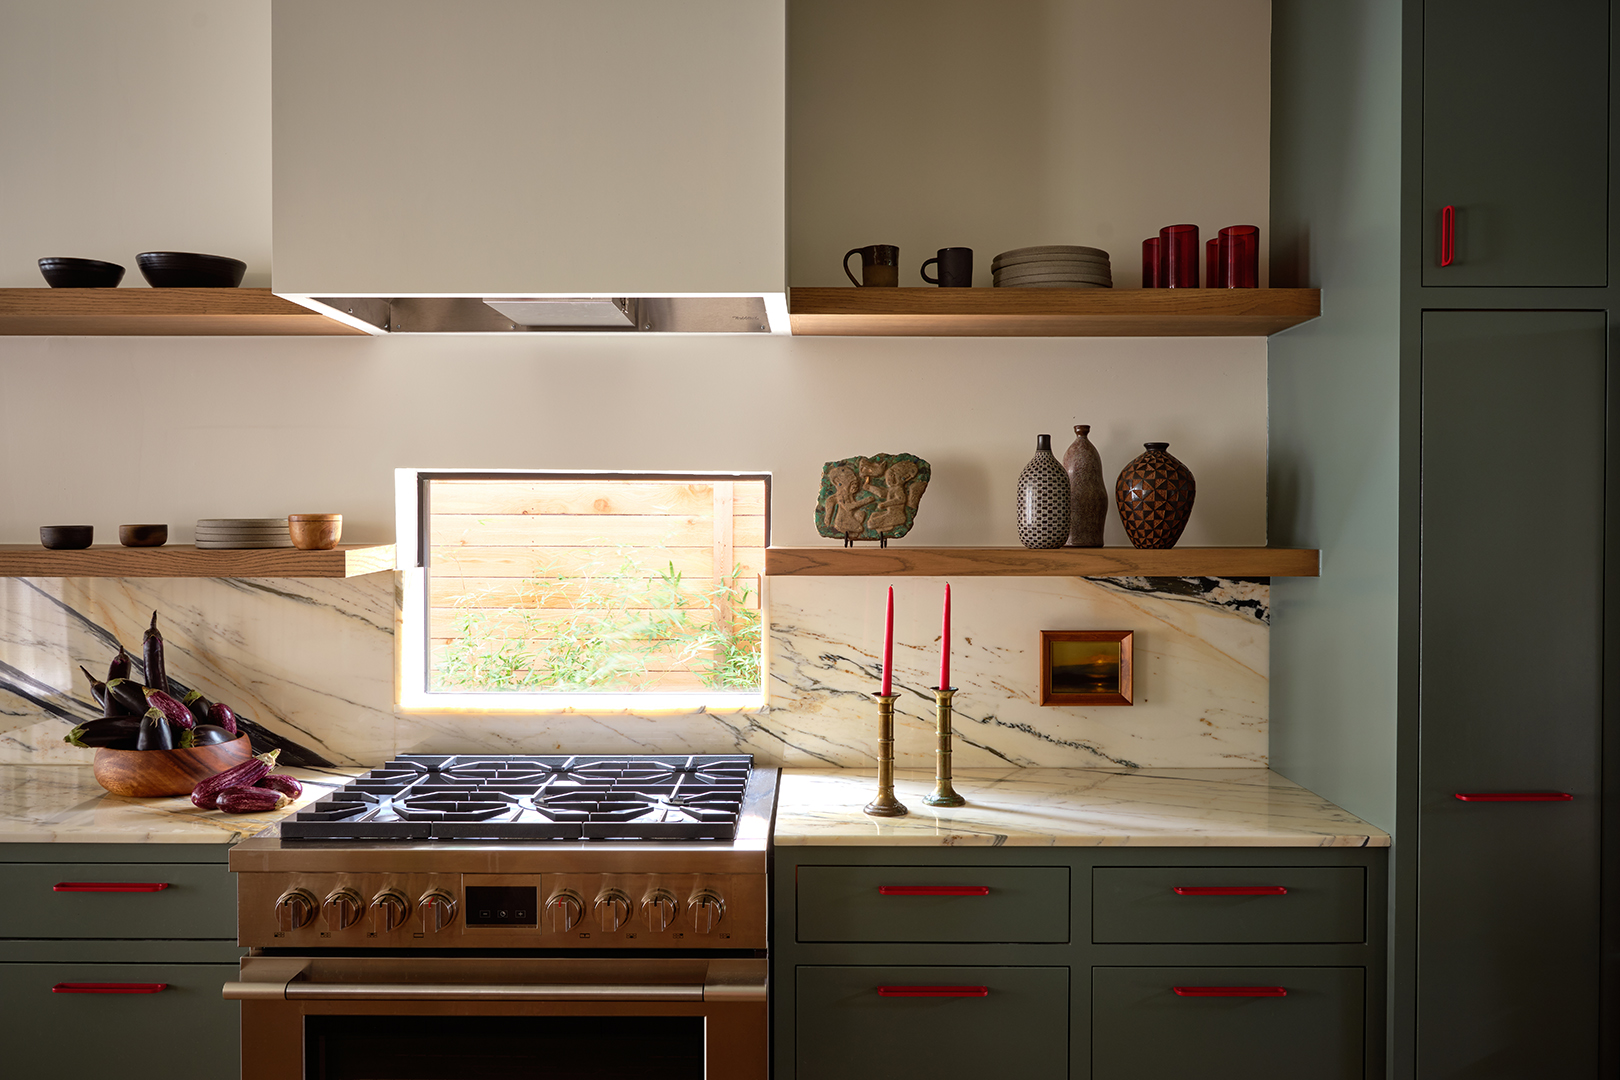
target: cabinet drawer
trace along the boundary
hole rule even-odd
[[[11,900],[3,935],[9,938],[100,938],[235,939],[235,880],[223,863],[24,863],[2,864]],[[56,891],[56,886],[147,885],[165,885],[156,891]]]
[[[1201,1080],[1360,1080],[1364,1075],[1364,971],[1360,968],[1171,968],[1098,967],[1093,969],[1092,1080],[1139,1080],[1144,1077],[1197,1077]],[[1284,988],[1287,996],[1181,996],[1175,990]]]
[[[238,977],[236,964],[62,964],[0,963],[0,1015],[6,1016],[5,1064],[8,1074],[19,1077],[117,1077],[121,1080],[235,1080],[240,1076],[239,1006],[220,997],[223,984]],[[51,989],[59,984],[167,984],[167,989],[152,993],[56,993]]]
[[[1093,870],[1093,941],[1100,943],[1362,943],[1366,935],[1365,897],[1366,879],[1364,867],[1098,867]],[[1220,889],[1280,889],[1286,892],[1227,893]]]
[[[1067,867],[928,867],[800,866],[797,872],[797,940],[808,942],[1000,942],[1041,943],[1066,942],[1069,938],[1069,871]]]
[[[795,1080],[936,1080],[940,1077],[1005,1075],[1012,1060],[1019,1080],[1065,1080],[1069,1075],[1069,969],[1065,967],[817,967],[797,968]],[[902,996],[942,990],[975,996]]]

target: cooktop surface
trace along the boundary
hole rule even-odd
[[[752,767],[752,755],[444,755],[404,754],[280,822],[280,837],[285,840],[690,840],[730,840],[735,837],[740,808]]]

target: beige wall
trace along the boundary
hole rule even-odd
[[[989,286],[992,256],[1013,247],[1057,243],[1099,247],[1111,252],[1116,287],[1140,285],[1140,242],[1168,224],[1197,223],[1205,240],[1228,224],[1257,224],[1263,230],[1261,284],[1265,285],[1268,226],[1270,0],[794,0],[789,21],[789,282],[799,286],[847,285],[838,260],[849,248],[882,242],[901,246],[902,285],[922,286],[918,266],[942,246],[968,246],[975,251],[975,285]]]

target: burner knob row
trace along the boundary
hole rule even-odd
[[[365,909],[360,894],[351,888],[342,887],[334,890],[318,903],[314,895],[304,888],[290,889],[278,898],[275,908],[277,923],[282,933],[298,930],[311,924],[318,910],[323,914],[331,931],[345,930],[357,923]],[[373,897],[369,905],[376,933],[392,932],[404,924],[411,914],[411,904],[402,893],[392,888],[382,890]],[[416,904],[424,935],[442,932],[453,923],[457,906],[453,897],[443,890],[433,889],[423,894]]]

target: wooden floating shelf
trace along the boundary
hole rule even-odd
[[[1148,289],[932,288],[850,288],[791,288],[789,303],[792,334],[810,336],[1269,336],[1321,315],[1320,289],[1212,289],[1178,290]]]
[[[389,545],[342,545],[332,550],[310,551],[287,548],[255,549],[201,549],[188,545],[136,548],[113,545],[98,545],[78,550],[51,550],[35,545],[0,545],[0,577],[91,577],[114,578],[176,577],[227,578],[351,578],[395,569],[395,546]]]
[[[0,336],[366,336],[364,332],[323,316],[261,288],[193,288],[31,289],[0,289]]]
[[[1153,550],[1129,548],[1060,548],[1056,549],[878,546],[866,544],[855,547],[771,547],[766,550],[765,573],[769,576],[1064,576],[1087,577],[1313,577],[1319,575],[1319,551],[1312,549],[1193,547]]]

